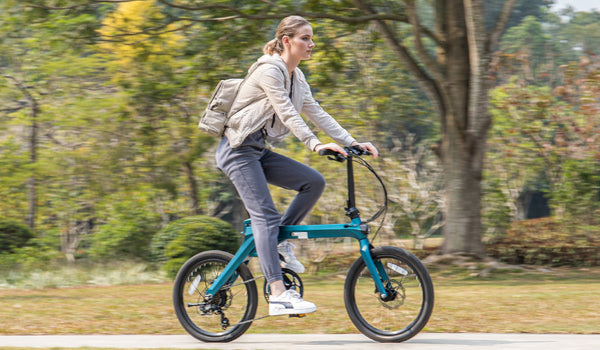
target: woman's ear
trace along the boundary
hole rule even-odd
[[[282,40],[283,45],[287,45],[290,44],[290,37],[286,35],[284,35],[281,40]]]

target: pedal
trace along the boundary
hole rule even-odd
[[[290,318],[294,317],[298,318],[302,318],[306,316],[306,314],[290,314],[289,316]]]

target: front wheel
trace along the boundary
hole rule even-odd
[[[425,266],[412,254],[402,249],[394,247],[380,247],[370,251],[375,263],[384,268],[388,276],[387,280],[382,281],[389,297],[382,299],[362,257],[355,261],[348,273],[345,283],[344,298],[346,309],[351,320],[360,332],[372,339],[381,342],[400,342],[410,339],[421,331],[428,321],[433,309],[434,299],[433,284],[430,276]]]
[[[256,312],[258,300],[256,284],[248,267],[244,263],[238,267],[232,280],[224,286],[211,298],[206,298],[206,292],[213,282],[223,271],[232,258],[231,254],[220,251],[207,251],[198,254],[189,259],[180,269],[175,280],[173,291],[173,300],[175,312],[180,323],[189,334],[200,340],[207,342],[229,342],[241,336],[250,326]]]

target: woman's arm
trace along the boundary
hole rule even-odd
[[[304,115],[335,141],[341,145],[345,146],[349,146],[356,141],[347,130],[344,129],[331,115],[327,113],[313,97],[307,83],[304,99],[304,103],[302,109],[302,114]]]

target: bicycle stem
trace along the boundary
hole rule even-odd
[[[347,183],[348,195],[346,211],[346,215],[352,219],[357,219],[360,215],[359,211],[356,207],[355,196],[355,186],[354,181],[353,166],[352,155],[350,152],[347,157]]]

